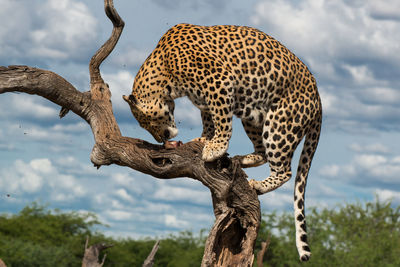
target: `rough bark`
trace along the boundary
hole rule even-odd
[[[262,242],[261,245],[261,249],[257,254],[257,267],[263,267],[263,259],[266,252],[269,246],[271,239],[271,235],[269,235],[267,240]]]
[[[203,259],[202,266],[252,266],[254,258],[253,250],[261,218],[259,202],[256,192],[250,188],[246,175],[240,167],[238,160],[225,156],[215,162],[207,163],[201,159],[203,145],[198,142],[190,142],[173,149],[167,149],[163,146],[149,143],[139,139],[122,136],[112,111],[111,93],[107,85],[101,77],[99,69],[100,64],[111,52],[117,42],[122,30],[124,23],[114,8],[111,0],[105,0],[105,9],[107,15],[113,23],[114,27],[111,37],[96,53],[89,64],[91,87],[90,92],[80,92],[67,81],[56,73],[27,66],[18,66],[0,67],[0,94],[8,92],[21,92],[41,96],[61,106],[60,118],[69,110],[77,114],[89,124],[92,130],[95,142],[90,157],[93,164],[98,168],[103,165],[115,164],[131,168],[158,178],[167,179],[182,177],[188,177],[198,180],[208,187],[211,193],[216,220],[207,240]]]
[[[87,237],[85,245],[85,249],[84,256],[82,262],[82,267],[102,267],[104,264],[106,258],[106,254],[105,253],[101,262],[99,262],[99,257],[101,252],[106,249],[112,247],[112,245],[110,245],[102,243],[93,245],[89,247],[88,248],[89,241],[89,237]]]
[[[154,263],[156,253],[158,250],[160,241],[158,240],[154,245],[151,252],[150,253],[144,262],[142,266],[143,267],[152,267]]]

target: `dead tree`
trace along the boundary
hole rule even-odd
[[[257,267],[262,267],[263,265],[263,259],[266,252],[268,248],[271,241],[271,234],[269,234],[268,237],[269,238],[265,241],[261,242],[261,248],[259,252],[257,254]]]
[[[189,142],[173,150],[138,139],[122,136],[118,125],[114,117],[110,98],[111,94],[108,86],[101,77],[99,66],[112,51],[118,41],[124,26],[124,22],[120,17],[114,7],[112,0],[105,0],[105,13],[114,25],[111,36],[95,54],[92,58],[89,65],[90,73],[90,91],[86,92],[79,91],[62,77],[53,72],[27,66],[16,66],[0,67],[0,94],[11,92],[21,92],[41,96],[61,106],[60,118],[70,110],[78,115],[89,124],[92,130],[95,142],[90,158],[96,168],[105,165],[115,164],[125,166],[161,179],[169,179],[181,177],[187,177],[195,179],[203,183],[211,192],[214,211],[216,219],[206,242],[202,266],[252,266],[254,258],[253,250],[261,218],[259,201],[256,192],[249,186],[246,175],[241,168],[238,159],[225,157],[209,164],[201,159],[203,145],[198,142]]]
[[[99,262],[100,253],[104,250],[113,246],[108,244],[103,243],[95,244],[91,246],[87,246],[89,245],[89,237],[87,236],[85,244],[85,248],[84,255],[82,262],[82,267],[102,267],[104,264],[106,258],[106,254],[104,254],[104,255],[101,262]]]
[[[154,263],[155,259],[155,256],[159,247],[159,245],[160,241],[158,239],[154,245],[151,251],[146,259],[143,264],[142,267],[152,267]]]

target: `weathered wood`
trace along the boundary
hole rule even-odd
[[[144,262],[142,266],[143,267],[152,267],[154,263],[156,253],[157,253],[159,246],[160,241],[158,239],[154,245],[150,253]]]
[[[268,238],[266,241],[261,242],[261,249],[257,254],[257,267],[263,267],[263,259],[266,252],[269,246],[271,240],[271,236],[269,233]]]
[[[100,253],[104,250],[113,246],[114,245],[110,245],[103,243],[95,244],[89,247],[88,245],[89,243],[89,237],[87,237],[85,245],[85,249],[84,256],[82,262],[82,267],[102,267],[104,264],[106,258],[106,254],[105,253],[101,262],[99,262]]]
[[[110,20],[113,24],[113,29],[112,33],[110,37],[103,45],[93,56],[89,64],[90,82],[92,86],[98,83],[102,84],[104,82],[101,76],[99,68],[101,64],[108,56],[112,51],[117,43],[121,34],[125,24],[114,7],[113,0],[104,0],[105,13]]]
[[[249,186],[246,175],[240,167],[239,160],[225,156],[214,162],[208,163],[203,161],[201,156],[203,144],[199,142],[191,142],[178,146],[174,149],[167,149],[163,146],[149,143],[143,140],[122,136],[112,110],[111,93],[107,85],[101,77],[99,69],[100,64],[111,52],[118,40],[124,24],[114,8],[111,0],[105,0],[105,9],[114,26],[111,37],[96,53],[93,57],[90,64],[91,86],[90,92],[81,92],[76,89],[67,81],[59,75],[49,71],[26,66],[18,66],[0,67],[0,94],[8,92],[20,92],[39,95],[62,107],[60,115],[65,115],[67,110],[71,110],[87,122],[91,127],[95,141],[90,157],[93,164],[98,168],[103,165],[115,164],[129,167],[133,169],[159,178],[166,179],[181,177],[188,177],[198,180],[208,187],[211,193],[216,220],[207,240],[203,259],[202,266],[252,266],[254,258],[253,250],[261,218],[260,205],[256,192]]]

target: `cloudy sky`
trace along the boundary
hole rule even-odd
[[[309,66],[317,80],[324,108],[323,132],[309,178],[306,196],[306,206],[331,207],[345,203],[390,198],[397,206],[400,202],[400,2],[396,0],[373,1],[369,0],[300,0],[115,0],[115,5],[127,25],[114,52],[102,65],[102,74],[112,89],[114,110],[124,135],[155,141],[135,122],[121,96],[130,92],[136,72],[164,32],[173,25],[182,22],[205,25],[228,24],[254,26],[280,40]],[[0,96],[0,212],[15,213],[34,200],[64,210],[91,211],[97,213],[101,221],[109,225],[105,230],[108,234],[135,237],[162,235],[187,229],[195,231],[212,226],[213,219],[210,194],[200,183],[189,179],[160,180],[123,167],[105,166],[98,170],[91,165],[89,158],[94,139],[87,124],[72,113],[61,120],[57,117],[60,108],[36,96],[9,93]],[[112,28],[103,11],[103,0],[0,0],[0,66],[24,64],[54,71],[70,81],[81,91],[89,90],[88,65],[91,56],[109,35]],[[180,132],[178,139],[186,142],[202,134],[199,112],[187,100],[181,99],[177,101],[176,118]],[[277,190],[260,197],[263,211],[292,211],[293,180]],[[234,132],[229,151],[231,155],[251,152],[252,146],[243,131],[240,122],[234,121]],[[250,178],[263,179],[269,175],[267,166],[246,170]],[[293,160],[293,170],[297,165],[297,160]]]

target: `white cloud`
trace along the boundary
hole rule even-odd
[[[110,174],[113,184],[119,187],[122,187],[126,189],[130,192],[132,192],[139,196],[148,194],[155,191],[155,184],[160,181],[153,178],[145,175],[138,172],[134,172],[130,171],[131,172],[118,172]]]
[[[56,124],[53,126],[52,126],[51,130],[61,132],[65,132],[78,133],[90,131],[90,128],[88,124],[84,122],[76,122],[78,123],[68,124]]]
[[[127,211],[121,210],[107,210],[105,214],[110,218],[117,221],[123,221],[130,220],[132,217],[132,213]]]
[[[92,199],[92,203],[93,202],[95,207],[97,207],[101,206],[101,212],[105,217],[107,221],[111,219],[107,217],[107,213],[109,215],[108,211],[111,210],[119,210],[126,209],[126,208],[119,200],[112,197],[106,192],[102,192],[100,191],[95,193]]]
[[[345,112],[343,109],[341,110],[337,108],[338,106],[338,102],[340,102],[340,101],[339,97],[334,94],[328,91],[331,91],[329,90],[325,90],[324,88],[320,88],[319,90],[324,113],[333,114],[337,114],[337,112],[341,112],[341,113]],[[346,114],[341,114],[344,115]]]
[[[181,231],[189,228],[195,231],[200,229],[209,227],[213,220],[213,214],[211,208],[211,200],[209,192],[205,189],[204,194],[195,189],[194,184],[200,184],[184,180],[175,181],[160,180],[140,175],[130,175],[129,172],[112,173],[111,183],[103,193],[97,193],[93,200],[93,206],[102,208],[97,211],[100,215],[100,219],[111,226],[112,232],[116,229],[120,229],[124,226],[124,231],[130,231],[130,236],[157,235],[162,235],[172,231]],[[129,221],[136,227],[131,229],[124,224]]]
[[[344,64],[343,67],[346,70],[350,73],[355,83],[360,85],[364,85],[374,83],[377,81],[374,79],[374,75],[370,69],[365,65],[357,66]]]
[[[170,212],[173,210],[174,210],[174,206],[170,204],[162,202],[158,202],[151,199],[147,199],[147,198],[143,200],[143,204],[142,207],[140,207],[139,211],[144,214],[160,214]]]
[[[29,164],[31,168],[35,171],[40,172],[38,173],[48,174],[52,172],[56,171],[52,165],[49,159],[33,159]]]
[[[123,51],[117,55],[113,56],[111,60],[114,63],[119,65],[123,65],[125,67],[140,67],[144,62],[150,53],[150,51],[137,49],[137,48],[130,47],[124,51]]]
[[[382,186],[390,187],[391,185],[400,183],[399,177],[400,169],[400,156],[396,155],[392,156],[390,149],[379,143],[364,145],[353,143],[350,147],[355,153],[347,164],[330,164],[321,167],[318,172],[322,177],[339,177],[341,181],[346,181],[355,184],[363,184],[363,188],[373,187],[379,184]]]
[[[0,27],[0,44],[2,48],[0,52],[0,56],[4,55],[8,55],[15,56],[18,52],[15,46],[18,42],[26,40],[26,36],[30,30],[30,25],[32,25],[32,19],[30,14],[29,9],[24,7],[24,3],[21,1],[4,0],[0,0],[0,4],[2,8],[0,10],[0,16],[5,23],[3,27]]]
[[[0,30],[0,45],[5,48],[0,51],[0,57],[9,57],[20,58],[24,57],[56,60],[71,60],[69,59],[81,60],[83,55],[90,51],[93,44],[98,38],[97,21],[85,4],[79,1],[73,0],[57,0],[35,1],[21,0],[17,1],[7,0],[1,0],[1,7],[0,15],[8,24]]]
[[[368,169],[372,167],[372,168],[377,166],[382,165],[387,163],[387,159],[384,157],[380,155],[368,154],[359,154],[361,155],[356,155],[353,160],[354,163],[358,166],[365,169]]]
[[[73,137],[70,135],[60,132],[54,132],[49,129],[35,125],[31,126],[33,127],[27,127],[23,129],[23,134],[27,136],[31,139],[37,141],[43,141],[48,142],[53,141],[60,141],[64,142],[67,140],[71,140]],[[14,129],[15,132],[18,132],[18,129]]]
[[[70,168],[76,168],[77,165],[79,165],[79,161],[75,158],[71,156],[67,156],[60,158],[56,160],[57,165],[61,167]]]
[[[66,128],[57,126],[55,128],[52,126],[47,126],[45,122],[43,122],[43,126],[37,123],[33,123],[28,120],[22,120],[17,118],[12,120],[16,121],[10,123],[6,120],[4,125],[6,125],[4,133],[7,139],[8,145],[12,147],[21,148],[21,142],[27,143],[34,142],[39,142],[43,143],[43,149],[58,152],[63,152],[75,150],[75,151],[84,149],[86,151],[90,150],[92,142],[91,135],[89,128],[85,130],[77,128],[72,125],[66,125]]]
[[[49,0],[40,8],[36,9],[39,16],[45,18],[43,27],[35,29],[31,32],[31,38],[34,45],[31,51],[33,55],[40,57],[45,57],[57,59],[66,59],[71,56],[78,57],[79,52],[87,51],[87,45],[90,45],[97,38],[96,19],[91,15],[89,10],[85,4],[72,0]]]
[[[391,93],[396,89],[379,90],[375,91],[375,87],[362,89],[350,88],[346,91],[341,88],[333,87],[322,87],[320,88],[324,117],[326,125],[332,130],[343,130],[346,132],[361,134],[367,134],[374,131],[385,131],[389,129],[396,130],[400,128],[400,106],[393,101],[388,99],[392,96],[396,95]],[[381,92],[381,97],[377,95]]]
[[[375,192],[375,193],[381,201],[391,201],[394,203],[400,203],[400,192],[386,189],[377,189]]]
[[[114,110],[128,114],[130,114],[130,109],[128,104],[123,100],[122,95],[129,95],[131,92],[134,79],[134,74],[127,71],[120,71],[116,73],[106,73],[102,74],[103,78],[109,85],[112,95],[111,99],[112,101]]]
[[[179,228],[183,229],[188,227],[189,225],[190,224],[186,221],[177,219],[177,217],[173,215],[167,214],[165,216],[165,225],[169,227]]]
[[[178,187],[174,187],[166,185],[158,187],[154,194],[154,198],[161,200],[168,201],[179,201],[185,203],[192,203],[204,205],[208,205],[211,201],[211,197],[210,193],[206,190],[203,191],[186,188]]]
[[[174,110],[175,121],[179,128],[179,124],[185,125],[189,127],[194,126],[198,126],[202,125],[201,117],[200,114],[200,110],[196,107],[193,104],[188,98],[184,97],[183,98],[179,98],[175,100],[175,112]]]
[[[130,186],[134,184],[134,179],[132,177],[125,173],[115,173],[112,177],[113,183],[114,181],[117,185],[121,185],[126,187]]]
[[[276,190],[271,192],[270,192],[264,196],[260,197],[261,208],[264,209],[270,210],[275,209],[281,209],[291,207],[293,207],[293,201],[294,201],[293,197],[293,193],[285,192],[280,188]]]
[[[24,94],[12,94],[10,99],[11,103],[11,110],[4,110],[3,116],[16,116],[20,117],[42,119],[42,120],[49,119],[53,119],[58,117],[58,112],[55,108],[45,104],[45,102],[41,99]]]
[[[391,183],[399,183],[400,163],[399,165],[398,157],[392,159],[388,157],[380,155],[368,154],[362,154],[354,156],[353,163],[359,170],[359,172],[364,173],[369,176],[375,177],[381,181]]]
[[[25,192],[30,193],[34,193],[39,191],[42,187],[44,183],[42,175],[40,175],[40,170],[38,171],[39,173],[35,173],[32,167],[34,162],[32,161],[28,165],[21,161],[17,160],[14,165],[16,172],[19,177],[13,182],[6,178],[6,182],[10,182],[9,183],[7,187],[17,191],[19,190]],[[46,159],[36,160],[36,166],[40,165],[40,162],[46,161]]]
[[[340,166],[335,164],[330,164],[332,165],[328,165],[322,166],[322,167],[319,171],[320,174],[324,176],[330,177],[334,177],[338,176],[339,170],[340,170]]]
[[[27,163],[21,160],[16,160],[13,165],[8,168],[0,169],[0,186],[3,190],[12,194],[16,194],[22,197],[26,194],[39,194],[45,192],[49,192],[49,200],[54,201],[70,201],[85,196],[87,190],[72,176],[60,173],[50,160],[46,158],[34,159]]]
[[[381,153],[385,154],[390,152],[390,149],[386,146],[380,143],[375,143],[371,144],[363,145],[356,143],[354,143],[350,145],[350,149],[355,152],[359,152],[376,153]]]
[[[12,151],[16,149],[14,145],[12,144],[1,144],[0,142],[0,151]]]
[[[35,193],[42,189],[44,182],[44,178],[33,170],[31,164],[27,164],[20,160],[16,160],[11,168],[0,170],[0,186],[2,188],[6,191],[12,193],[19,193],[23,192],[30,193]],[[44,161],[45,159],[41,160],[37,160],[36,163],[39,161]]]
[[[168,1],[160,0],[152,0],[155,4],[159,5],[164,8],[172,10],[182,9],[183,10],[194,9],[192,10],[198,11],[200,8],[204,8],[209,11],[219,12],[222,9],[226,9],[226,5],[231,2],[224,0],[217,0],[219,1],[211,0],[194,0],[190,1],[182,0],[172,0]]]
[[[126,201],[130,203],[133,203],[134,201],[133,197],[125,190],[125,189],[122,188],[118,189],[115,193],[115,195],[119,197],[121,199]]]
[[[256,13],[252,18],[252,22],[258,25],[268,25],[270,29],[279,34],[284,42],[291,44],[304,56],[317,59],[316,61],[326,60],[332,57],[339,56],[339,57],[348,56],[352,53],[352,56],[362,55],[382,57],[393,62],[399,59],[399,55],[393,55],[392,51],[399,50],[397,45],[400,38],[397,33],[398,25],[396,21],[378,21],[371,17],[371,13],[375,8],[375,1],[371,0],[358,3],[341,0],[337,1],[313,0],[307,0],[294,3],[288,0],[274,0],[272,1],[261,1],[255,8]],[[380,2],[381,10],[386,9],[390,9],[393,5],[398,7],[395,0]]]
[[[398,157],[395,157],[392,159],[392,163],[396,164],[400,164],[400,156],[396,156]]]
[[[374,100],[374,102],[377,102],[384,105],[398,105],[400,101],[400,91],[398,88],[380,87],[370,87],[372,88],[367,88],[363,91],[365,95],[361,96],[361,97],[367,101]]]
[[[307,0],[295,2],[288,0],[274,0],[270,1],[260,1],[255,8],[255,13],[250,20],[258,27],[280,40],[309,65],[319,84],[325,117],[330,129],[341,130],[348,132],[360,132],[373,129],[383,130],[399,128],[400,116],[398,81],[400,65],[400,36],[397,32],[400,26],[399,16],[394,18],[394,11],[388,12],[392,9],[397,11],[398,3],[394,0],[376,2],[372,0],[364,1],[347,1]]]
[[[368,10],[372,17],[376,19],[389,20],[400,20],[400,2],[392,0],[386,0],[384,1],[368,1]]]

